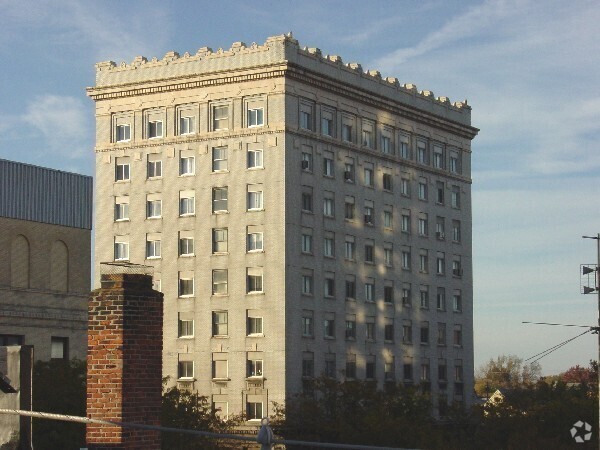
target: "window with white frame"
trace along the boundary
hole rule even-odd
[[[420,249],[419,254],[419,271],[423,273],[428,273],[429,269],[428,256],[428,250],[426,249]]]
[[[146,237],[146,259],[161,258],[161,237],[159,233],[148,233]]]
[[[302,275],[301,279],[302,287],[301,285],[302,293],[302,294],[307,295],[312,295],[313,293],[313,272],[306,269]]]
[[[401,253],[402,269],[406,270],[410,270],[411,266],[410,248],[408,247],[403,247],[401,251]]]
[[[263,168],[263,149],[247,149],[247,168],[250,169]]]
[[[212,295],[227,295],[228,291],[228,273],[227,269],[214,269],[212,272]]]
[[[150,120],[149,119],[147,131],[149,140],[150,139],[163,137],[163,121],[161,120]]]
[[[411,287],[410,283],[403,283],[402,286],[402,306],[407,307],[413,306],[412,305],[412,300]]]
[[[411,222],[410,217],[410,210],[404,209],[402,210],[401,221],[401,231],[404,233],[410,233],[411,225],[410,227]]]
[[[336,111],[324,108],[321,111],[321,133],[326,136],[333,137],[335,136],[334,125],[335,112]]]
[[[391,229],[393,229],[393,206],[389,205],[391,206],[385,206],[385,208],[383,212],[383,224],[384,228]]]
[[[441,252],[438,252],[436,265],[437,269],[436,270],[438,275],[444,275],[445,273],[445,253]]]
[[[420,289],[420,307],[424,309],[428,309],[429,307],[429,291],[428,286],[421,286]]]
[[[129,236],[116,236],[114,242],[114,260],[116,261],[129,260]]]
[[[333,218],[335,216],[335,212],[334,193],[329,191],[325,191],[324,193],[323,204],[323,213],[325,217]]]
[[[450,161],[449,168],[450,172],[455,173],[461,173],[460,160],[460,155],[457,151],[454,151],[450,152]]]
[[[327,177],[334,177],[335,173],[334,172],[334,168],[335,166],[333,153],[329,152],[324,152],[323,161],[323,175]]]
[[[224,130],[229,129],[229,105],[224,105],[212,105],[212,117],[213,131]]]
[[[194,239],[192,231],[179,231],[179,256],[194,256]]]
[[[255,267],[253,268],[247,268],[247,293],[251,294],[252,293],[263,293],[263,267]]]
[[[260,107],[249,107],[247,111],[247,123],[248,127],[258,127],[264,125],[264,108]]]
[[[418,199],[426,201],[427,199],[427,180],[423,178],[420,178],[418,184]]]
[[[228,311],[212,311],[212,336],[228,336]]]
[[[190,360],[186,360],[182,361],[180,360],[178,363],[178,379],[193,379],[194,377],[194,362]]]
[[[368,187],[373,187],[374,185],[374,171],[373,164],[369,163],[365,163],[364,170],[364,185]]]
[[[194,337],[194,321],[192,313],[183,313],[179,312],[178,315],[178,338],[190,338]]]
[[[263,232],[261,227],[255,226],[247,226],[247,252],[256,252],[263,251]]]
[[[195,157],[188,154],[182,152],[180,156],[179,165],[179,176],[193,175],[195,172]]]
[[[427,359],[423,359],[421,363],[421,369],[420,378],[421,382],[429,383],[430,379],[430,367],[429,360]]]
[[[130,181],[130,165],[129,158],[125,157],[121,158],[116,158],[115,167],[115,181],[119,182],[120,181]]]
[[[247,207],[248,211],[257,210],[263,210],[263,184],[251,184],[247,186]]]
[[[400,193],[402,196],[409,197],[410,195],[410,182],[408,178],[407,178],[402,177],[400,181]]]
[[[462,304],[461,291],[459,290],[455,290],[453,294],[453,311],[456,312],[462,312]]]
[[[362,145],[369,148],[374,148],[374,123],[370,121],[363,119],[362,124]]]
[[[213,228],[212,233],[212,254],[221,253],[228,253],[228,228]]]
[[[129,220],[129,196],[121,196],[119,197],[115,197],[115,201],[114,220],[117,221],[124,221]]]
[[[446,310],[445,288],[441,287],[437,287],[437,302],[436,306],[437,310],[444,311]]]
[[[348,234],[345,238],[345,259],[350,261],[354,261],[355,259],[355,252],[356,254],[355,245],[355,237],[353,236],[348,236]]]
[[[194,294],[194,276],[193,272],[179,272],[179,280],[178,285],[179,297],[192,297]]]
[[[190,113],[186,111],[187,112],[183,112],[179,119],[179,135],[186,135],[195,133],[195,117],[191,115],[185,115]]]
[[[451,191],[451,206],[454,208],[460,208],[460,187],[458,186],[452,186]]]
[[[459,220],[452,220],[453,241],[456,242],[460,242],[461,240],[461,224]]]
[[[128,123],[122,123],[124,124],[120,124],[116,125],[116,133],[115,138],[116,142],[125,142],[130,141],[131,137],[131,125]]]
[[[229,380],[228,371],[228,353],[224,352],[216,352],[212,354],[212,378],[216,380]]]
[[[187,216],[195,214],[195,191],[180,191],[179,208],[179,216]]]
[[[428,234],[428,215],[425,213],[420,213],[420,216],[418,220],[418,231],[419,235],[423,236],[427,236]]]
[[[263,317],[257,316],[255,313],[248,311],[247,322],[247,335],[263,335]]]
[[[247,363],[247,377],[263,377],[263,360],[261,355],[251,355],[257,353],[263,354],[259,352],[249,352]]]
[[[307,130],[314,130],[314,105],[312,102],[301,100],[300,103],[300,112],[299,110],[300,116],[300,128]]]
[[[301,249],[302,253],[311,254],[313,253],[313,242],[312,229],[303,229],[301,235]]]
[[[323,252],[325,257],[327,257],[331,258],[335,257],[335,236],[334,232],[325,232],[323,243]]]
[[[160,158],[160,154],[148,154],[147,169],[147,178],[157,178],[162,177],[162,161]]]
[[[228,168],[228,147],[216,147],[212,149],[212,172],[226,171]]]
[[[404,134],[400,134],[399,137],[399,151],[400,157],[404,158],[405,159],[410,159],[410,149],[409,144],[410,140],[409,136]]]
[[[433,153],[433,164],[435,168],[442,169],[445,167],[444,161],[443,148],[439,146],[435,145],[434,144]]]
[[[364,285],[364,289],[365,301],[368,302],[374,302],[375,300],[375,280],[372,278],[368,278]]]
[[[212,211],[213,213],[220,212],[224,212],[228,210],[228,187],[214,187],[212,191],[212,196],[213,206]]]
[[[381,149],[382,153],[387,154],[393,154],[394,150],[392,146],[391,134],[389,131],[385,130],[381,137]]]
[[[146,204],[146,217],[149,219],[156,218],[160,218],[162,213],[162,201],[158,194],[148,194]]]
[[[247,420],[261,420],[263,416],[263,402],[246,402],[246,416]]]
[[[422,141],[418,141],[417,144],[417,162],[423,164],[428,164],[427,151],[427,145],[426,143]]]

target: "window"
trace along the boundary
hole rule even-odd
[[[313,316],[313,312],[311,311],[303,311],[302,322],[302,333],[304,337],[313,337],[314,333]]]
[[[427,183],[425,179],[420,179],[418,185],[418,196],[419,200],[423,200],[426,201],[427,199]]]
[[[228,105],[215,105],[212,110],[213,114],[213,130],[215,131],[220,130],[224,130],[229,129],[229,109]]]
[[[247,207],[248,211],[257,210],[263,210],[263,188],[262,184],[256,184],[252,185],[247,185],[247,199],[248,203]]]
[[[212,271],[212,295],[226,295],[228,292],[228,273],[227,269],[217,269]]]
[[[452,186],[451,195],[451,206],[454,208],[460,208],[460,187],[458,186]]]
[[[212,336],[228,336],[228,311],[212,311]]]
[[[186,232],[185,236],[181,231],[179,241],[179,256],[194,256],[194,239],[191,235],[192,232]],[[188,236],[187,233],[191,233]]]
[[[252,226],[248,226],[247,231],[247,252],[252,252],[263,251],[263,233],[258,227]]]
[[[355,379],[356,377],[356,355],[354,354],[348,354],[346,358],[346,368],[345,375],[347,379]]]
[[[434,147],[433,159],[434,167],[439,169],[443,169],[445,165],[444,164],[443,150],[441,147],[435,146]]]
[[[420,334],[420,343],[423,344],[429,344],[429,322],[425,321],[421,323]]]
[[[312,254],[313,252],[313,242],[312,231],[310,230],[303,230],[303,232],[301,235],[301,249],[302,253]]]
[[[365,245],[364,252],[364,259],[365,263],[374,263],[374,244],[372,241],[368,241]]]
[[[324,296],[330,298],[334,297],[335,295],[335,277],[333,273],[327,273],[325,274],[324,285]]]
[[[436,203],[440,204],[444,204],[444,183],[439,181],[437,182],[436,183]]]
[[[419,271],[423,273],[428,273],[428,251],[425,249],[421,249],[419,255]]]
[[[373,225],[374,223],[374,202],[369,200],[365,200],[364,213],[364,221],[365,225]]]
[[[382,153],[387,154],[393,154],[393,151],[391,143],[391,139],[390,137],[386,135],[382,135],[381,138],[381,149]]]
[[[429,302],[428,287],[426,286],[421,286],[420,293],[420,307],[424,309],[428,309],[429,307]]]
[[[303,352],[302,367],[302,376],[310,378],[314,377],[314,353],[310,352]]]
[[[187,157],[181,156],[179,162],[179,176],[192,175],[195,173],[195,157],[191,156],[185,156]]]
[[[247,377],[263,377],[263,359],[247,359]],[[248,356],[254,358],[256,356]]]
[[[412,305],[412,301],[410,284],[406,283],[403,284],[402,293],[402,305],[406,307],[410,307]]]
[[[179,361],[178,364],[178,378],[181,379],[193,379],[194,377],[194,362],[192,361]]]
[[[353,129],[352,125],[345,123],[342,126],[342,140],[346,142],[353,142]]]
[[[182,191],[180,193],[179,208],[179,212],[180,216],[194,215],[195,211],[195,195],[194,191]]]
[[[345,199],[345,208],[344,213],[346,221],[347,220],[353,220],[355,217],[355,201],[354,197],[350,196],[346,196]]]
[[[452,221],[453,241],[456,242],[460,242],[461,240],[461,226],[460,221],[456,220]]]
[[[347,260],[354,261],[355,259],[355,238],[352,236],[346,236],[345,241],[345,259]]]
[[[393,285],[389,284],[384,286],[384,303],[389,304],[393,304],[394,302],[394,289]]]
[[[391,382],[395,381],[395,368],[394,359],[395,358],[391,357],[391,361],[386,361],[384,364],[384,380],[387,382]]]
[[[130,140],[131,138],[131,128],[130,124],[121,124],[116,126],[116,142],[125,142]]]
[[[130,168],[129,159],[117,158],[115,168],[115,181],[126,181],[130,180]]]
[[[355,178],[354,171],[354,163],[352,158],[347,158],[344,168],[344,180],[347,182],[353,183]]]
[[[417,142],[417,162],[423,164],[428,164],[427,151],[426,147],[426,143],[425,143],[421,141]]]
[[[422,382],[426,382],[426,383],[430,381],[430,366],[428,360],[422,362],[421,367],[421,374],[420,379]]]
[[[228,147],[218,147],[212,149],[212,172],[225,171],[228,169]]]
[[[445,218],[443,217],[438,216],[437,218],[436,216],[436,238],[439,240],[444,240],[445,238]]]
[[[384,326],[384,340],[388,342],[393,342],[394,340],[394,328],[393,319],[386,319],[386,322]]]
[[[313,158],[312,151],[309,152],[307,151],[303,152],[302,153],[302,159],[301,164],[302,170],[309,172],[313,172]]]
[[[400,191],[401,195],[407,197],[411,196],[410,195],[410,182],[409,180],[405,178],[401,178]]]
[[[323,161],[323,175],[329,177],[334,177],[334,170],[335,166],[334,163],[333,154],[327,152],[327,153],[324,154]]]
[[[179,297],[190,297],[194,295],[194,282],[193,273],[187,273],[180,272],[179,277]]]
[[[409,140],[409,136],[401,134],[399,137],[399,148],[400,156],[405,159],[410,159]]]
[[[362,145],[369,148],[373,148],[373,133],[372,129],[363,129],[362,132]]]
[[[155,273],[153,278],[152,285],[152,289],[157,291],[161,292],[161,282],[160,278],[156,278],[161,276],[160,275]]]
[[[249,108],[247,112],[247,121],[248,127],[255,127],[264,125],[264,108]]]
[[[428,219],[426,214],[422,214],[422,215],[418,220],[418,231],[419,235],[423,236],[427,236],[428,234]]]
[[[228,228],[216,228],[212,230],[212,253],[228,253]]]
[[[148,122],[148,137],[149,139],[162,137],[163,135],[163,122],[160,120],[153,120]]]
[[[313,211],[313,203],[312,188],[307,187],[303,187],[304,191],[303,193],[302,191],[302,211],[312,213]]]
[[[325,357],[325,366],[324,375],[327,377],[331,378],[335,378],[336,374],[336,361],[335,354],[326,354]]]
[[[195,118],[192,116],[186,116],[182,115],[179,120],[179,131],[180,135],[194,134],[195,130]]]
[[[393,180],[392,175],[388,173],[384,173],[382,179],[383,189],[387,191],[392,192],[393,190]]]
[[[262,402],[247,402],[246,407],[246,416],[247,420],[261,420],[263,416],[263,406]]]
[[[354,276],[353,275],[349,275],[346,279],[345,284],[345,295],[346,299],[355,299],[356,297],[356,281]]]
[[[446,324],[444,323],[438,323],[438,333],[437,344],[443,346],[447,345],[446,344]]]
[[[313,278],[312,271],[310,274],[308,273],[302,275],[302,294],[308,295],[312,295],[313,293]]]
[[[373,187],[374,185],[374,181],[373,170],[372,166],[368,167],[364,167],[364,185],[368,187]]]
[[[190,338],[194,336],[194,320],[190,318],[186,318],[182,317],[182,313],[179,313],[178,324],[178,338]]]
[[[444,275],[445,273],[445,254],[440,252],[437,256],[436,269],[436,273],[439,275]]]
[[[309,103],[305,102],[300,102],[300,128],[307,130],[314,130],[313,117],[314,117],[313,112],[313,105]]]
[[[55,359],[68,360],[69,358],[69,339],[66,337],[57,337],[51,336],[51,359]]]
[[[328,217],[333,218],[335,213],[334,202],[333,193],[325,192],[325,195],[329,195],[323,198],[323,213],[325,217]]]
[[[115,237],[114,250],[114,261],[125,260],[129,260],[129,243],[126,237]]]
[[[367,316],[365,322],[365,334],[366,340],[371,341],[375,341],[376,336],[375,319],[373,316]]]
[[[247,335],[259,335],[263,334],[263,318],[261,317],[255,317],[249,316],[247,319]]]
[[[325,236],[324,237],[323,246],[324,256],[332,258],[335,257],[335,239],[334,234],[330,232],[326,232]]]
[[[356,319],[354,315],[346,320],[345,338],[348,340],[355,340],[356,338]]]
[[[129,197],[115,197],[115,202],[114,221],[122,221],[129,220]]]
[[[412,321],[410,320],[406,320],[405,318],[403,325],[403,343],[406,344],[411,344],[412,342]]]
[[[392,267],[393,265],[393,244],[391,243],[384,243],[384,262],[387,267]]]
[[[393,211],[391,210],[384,210],[383,213],[383,224],[384,228],[392,229],[393,227]]]
[[[446,308],[445,292],[445,288],[438,288],[437,291],[437,309],[443,312]]]
[[[227,211],[228,205],[227,197],[228,195],[228,187],[215,187],[212,192],[213,206],[213,213]]]
[[[324,319],[324,337],[329,338],[335,338],[335,321],[333,318],[329,317]]]
[[[453,344],[456,346],[462,346],[462,326],[458,324],[454,325],[453,336]]]
[[[408,210],[404,210],[402,211],[401,222],[401,231],[405,233],[410,233],[410,211]]]
[[[411,266],[410,249],[406,248],[401,249],[402,269],[409,270],[410,270]]]
[[[410,363],[404,363],[403,368],[403,376],[404,380],[408,381],[412,381],[413,377],[413,365]]]
[[[460,173],[460,162],[458,153],[454,152],[451,152],[450,157],[450,164],[449,168],[450,172],[455,173]]]
[[[228,380],[228,366],[227,353],[223,352],[217,353],[212,353],[212,378],[219,380]]]
[[[151,218],[160,218],[162,211],[162,204],[161,200],[152,197],[148,197],[146,205],[147,213],[146,217],[150,219]]]
[[[462,310],[462,302],[461,295],[460,291],[456,291],[453,295],[453,311],[456,312],[461,312]]]
[[[376,376],[376,369],[375,356],[371,355],[368,355],[367,357],[365,369],[365,378],[368,380],[374,380]]]
[[[453,276],[460,277],[462,276],[461,260],[459,259],[454,259],[452,262],[452,272]]]
[[[152,178],[161,177],[162,175],[162,160],[158,159],[149,160],[151,159],[149,159],[147,163],[147,176],[148,178]],[[150,158],[150,155],[147,157]]]
[[[148,234],[146,242],[146,258],[150,259],[153,258],[161,258],[161,243],[160,236]]]
[[[247,154],[247,169],[263,168],[263,149],[248,149]]]
[[[259,267],[260,268],[247,268],[247,293],[259,293],[263,292],[263,269]]]
[[[334,123],[335,111],[323,108],[321,111],[321,132],[323,135],[333,137],[334,135]]]
[[[365,296],[365,301],[368,302],[374,302],[375,300],[375,283],[374,279],[370,278],[367,281],[364,286]]]

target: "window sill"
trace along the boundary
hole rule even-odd
[[[229,214],[229,211],[227,210],[216,210],[218,211],[214,211],[212,212],[213,216],[214,214],[218,215],[223,214]]]
[[[182,173],[184,174],[179,174],[179,177],[190,177],[195,175],[195,173]]]
[[[254,170],[264,170],[264,167],[262,166],[258,166],[254,167],[247,167],[247,170],[253,171]]]
[[[182,254],[180,255],[179,256],[179,257],[184,258],[190,258],[195,257],[195,254]]]
[[[146,260],[155,260],[162,259],[161,256],[155,256],[151,257],[146,257]]]
[[[227,339],[230,337],[227,335],[214,335],[212,336],[211,337],[211,338],[218,339]]]
[[[211,253],[211,256],[218,256],[229,255],[229,252],[215,252]]]
[[[129,183],[130,181],[130,179],[125,179],[123,180],[115,180],[114,183],[117,184]]]
[[[190,217],[195,217],[195,213],[190,213],[188,214],[181,214],[177,217],[183,218]]]
[[[265,295],[265,292],[263,291],[250,291],[252,292],[247,292],[246,295],[253,296],[258,296]]]
[[[162,219],[162,216],[149,216],[151,217],[146,217],[146,220],[153,220]]]
[[[147,177],[147,181],[158,180],[162,179],[164,177],[160,176],[153,176],[151,177]]]
[[[128,218],[126,219],[115,219],[114,221],[115,223],[130,222],[130,219]]]
[[[211,299],[214,298],[225,298],[229,296],[229,294],[227,293],[212,293],[211,295]]]
[[[250,338],[260,338],[264,337],[264,334],[262,333],[255,333],[251,334],[248,334],[247,337]]]
[[[196,380],[194,377],[180,377],[176,379],[178,380],[176,381],[187,382],[192,382]]]
[[[194,339],[194,336],[178,336],[178,339],[184,339],[189,340]]]
[[[192,294],[190,295],[179,295],[178,298],[187,299],[193,298],[196,297]]]
[[[224,170],[213,170],[212,169],[211,174],[213,174],[227,173],[231,172],[227,169],[222,169]]]
[[[252,254],[257,254],[264,253],[266,252],[262,249],[258,250],[249,250],[245,253]]]
[[[232,380],[228,377],[213,377],[212,380],[214,382],[223,382],[230,381]]]

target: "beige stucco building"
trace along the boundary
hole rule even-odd
[[[87,298],[90,287],[91,234],[93,182],[90,177],[0,159],[0,345],[33,345],[35,360],[85,358],[87,347]]]
[[[303,382],[317,375],[419,384],[433,393],[435,407],[455,400],[470,403],[473,381],[471,206],[471,142],[478,130],[471,126],[471,108],[464,102],[455,103],[373,71],[366,72],[357,64],[344,64],[339,56],[323,56],[319,49],[302,49],[292,36],[269,37],[263,45],[234,43],[229,50],[202,48],[194,55],[170,52],[161,59],[137,57],[129,64],[97,63],[96,85],[87,91],[96,104],[96,263],[117,260],[154,266],[155,287],[165,294],[163,374],[206,395],[223,414],[245,412],[254,419],[271,413],[271,401],[284,402],[286,395],[303,390]]]

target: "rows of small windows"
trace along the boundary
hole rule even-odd
[[[320,122],[316,115],[317,105],[313,102],[302,98],[299,103],[299,128],[306,131],[317,132],[324,136],[336,139],[372,150],[378,150],[385,155],[396,155],[402,159],[413,160],[420,164],[431,166],[438,169],[448,170],[452,173],[462,174],[461,151],[457,148],[449,147],[438,141],[433,141],[423,136],[416,136],[409,133],[384,124],[378,124],[373,120],[365,118],[360,118],[353,114],[336,110],[320,104]],[[317,130],[317,125],[321,126]]]
[[[200,114],[201,108],[199,104],[177,105],[174,110],[174,116],[169,116],[166,108],[155,108],[141,111],[143,124],[141,139],[153,139],[167,137],[166,128],[166,123],[172,120],[175,124],[174,135],[183,136],[196,134],[203,130],[209,131],[221,131],[233,129],[234,124],[233,119],[235,114],[232,100],[222,100],[209,103],[208,114]],[[262,97],[251,97],[243,99],[243,114],[244,122],[241,126],[247,128],[260,127],[266,125],[266,99]],[[112,141],[117,143],[135,140],[134,126],[136,114],[133,110],[114,114],[112,118]],[[205,121],[205,127],[200,128],[201,121]]]
[[[430,199],[430,190],[434,189],[433,199],[437,205],[448,205],[455,209],[461,209],[461,186],[438,180],[434,182],[425,176],[418,176],[417,181],[417,199],[426,202]],[[363,161],[362,176],[359,180],[355,168],[355,157],[345,157],[344,170],[344,182],[349,183],[355,183],[361,181],[363,186],[370,188],[376,188],[376,180],[374,164]],[[384,191],[392,193],[395,191],[395,184],[399,184],[399,192],[402,197],[410,198],[412,194],[411,186],[413,183],[409,174],[394,176],[392,168],[384,168],[377,184]],[[335,163],[333,153],[324,151],[323,162],[323,176],[335,178]],[[302,155],[302,171],[313,173],[313,155],[310,147],[305,146]]]
[[[50,341],[50,359],[69,360],[69,338],[67,337],[51,336]],[[5,334],[0,334],[0,347],[7,346],[21,346],[26,344],[26,339],[25,335]]]
[[[337,295],[348,301],[362,300],[367,303],[375,303],[381,300],[385,305],[394,305],[397,301],[398,293],[403,307],[412,307],[415,303],[422,309],[430,309],[429,297],[435,295],[435,308],[439,311],[448,311],[446,287],[437,287],[430,293],[430,286],[426,284],[419,285],[418,292],[414,293],[409,282],[402,282],[399,287],[391,280],[382,280],[378,281],[373,277],[365,277],[364,282],[360,283],[359,290],[356,276],[347,274],[344,278],[343,291],[339,294],[337,290],[338,284],[335,273],[325,271],[321,280],[323,291],[322,296],[326,299],[335,299]],[[301,274],[301,295],[311,297],[315,296],[315,278],[313,269],[304,268]],[[462,312],[463,307],[460,289],[453,289],[451,293],[451,310],[456,313]],[[376,287],[378,282],[383,284],[383,291],[379,291]],[[417,297],[417,301],[413,301],[413,296]]]

